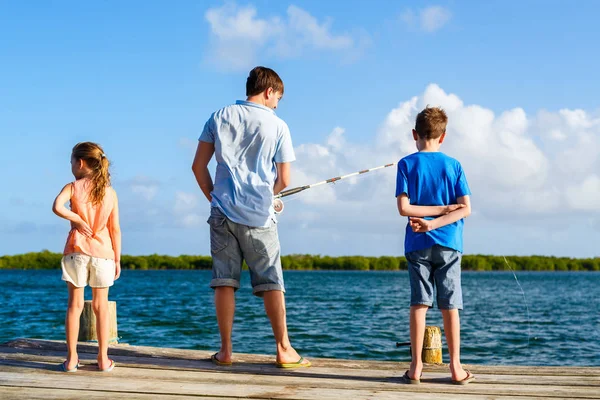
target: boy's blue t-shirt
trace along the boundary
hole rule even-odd
[[[459,197],[471,194],[466,178],[460,163],[456,160],[440,152],[417,152],[401,159],[398,163],[396,190],[396,197],[406,192],[412,205],[434,206],[456,204]],[[436,244],[463,252],[463,242],[462,235],[464,220],[461,220],[429,232],[421,233],[414,233],[408,223],[406,227],[405,246],[405,253],[429,248]],[[428,217],[425,219],[432,219],[435,217]]]

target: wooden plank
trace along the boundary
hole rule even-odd
[[[535,376],[536,375],[571,376],[600,376],[600,367],[566,367],[560,366],[550,367],[542,366],[478,365],[464,364],[466,368],[480,373]],[[194,350],[137,346],[131,346],[124,344],[110,346],[109,352],[110,356],[145,356],[153,358],[194,360],[209,359],[213,351]],[[324,367],[371,370],[400,370],[404,372],[410,364],[404,362],[352,360],[328,359],[324,358],[310,359],[314,366]],[[66,353],[66,346],[64,341],[53,341],[34,339],[19,339],[0,345],[0,352],[5,351],[2,347],[18,349],[36,349],[44,351],[53,350]],[[267,366],[274,364],[274,356],[234,353],[234,361],[238,364],[246,364]],[[81,353],[97,354],[97,344],[80,344],[77,349]],[[448,371],[448,366],[426,365],[424,372]]]
[[[90,400],[107,400],[107,393],[103,391],[73,390],[54,388],[50,390],[46,389],[14,387],[4,387],[0,386],[0,399],[23,400],[79,400],[83,399]],[[118,393],[112,395],[110,399],[141,400],[154,400],[157,398],[156,394],[128,393]],[[205,400],[223,400],[225,397],[196,396],[194,395],[176,395],[162,394],[160,399],[171,400],[189,400],[195,398]]]
[[[291,371],[280,370],[269,365],[262,367],[258,371],[250,366],[235,366],[231,368],[218,367],[208,361],[195,361],[147,358],[141,357],[120,357],[114,357],[120,367],[127,367],[127,373],[122,377],[140,377],[147,376],[167,379],[171,376],[183,378],[196,372],[241,373],[245,376],[249,373],[253,373],[257,375],[253,380],[267,385],[272,378],[262,375],[275,375],[300,380],[334,378],[339,381],[344,379],[375,384],[379,382],[397,383],[402,371],[396,370],[364,370],[316,367]],[[592,376],[580,376],[575,379],[571,376],[538,375],[534,377],[522,375],[502,375],[477,373],[477,383],[496,384],[527,385],[578,386],[600,388],[600,377]],[[45,355],[37,355],[17,353],[0,353],[0,365],[23,367],[35,365],[45,365],[46,370],[64,361],[64,354],[55,352],[49,352]],[[424,375],[423,383],[450,383],[449,372],[431,372]],[[95,358],[82,358],[83,370],[94,371]],[[219,376],[214,377],[219,380],[224,379]]]
[[[56,363],[48,366],[38,365],[34,369],[30,364],[27,368],[4,365],[0,369],[0,385],[42,388],[60,387],[69,389],[102,390],[126,392],[168,394],[225,395],[232,397],[248,395],[259,398],[289,399],[296,398],[316,399],[321,398],[366,398],[373,395],[383,398],[388,398],[388,394],[409,393],[417,394],[434,393],[443,398],[468,394],[490,396],[538,396],[558,398],[574,398],[589,399],[598,398],[598,387],[590,387],[528,385],[476,383],[466,386],[449,385],[446,378],[438,381],[430,380],[421,385],[405,385],[400,383],[398,379],[381,382],[364,381],[351,378],[336,378],[330,375],[326,378],[320,378],[289,376],[255,376],[250,374],[195,372],[181,376],[181,371],[145,370],[118,366],[118,373],[100,374],[94,370],[82,369],[75,374],[67,374],[59,372]],[[314,389],[321,393],[321,397],[313,396]]]
[[[424,398],[454,399],[463,398],[574,398],[589,399],[600,398],[600,368],[561,368],[562,374],[555,374],[556,368],[538,367],[515,367],[471,366],[478,380],[467,386],[450,385],[447,367],[429,367],[422,385],[403,385],[398,379],[408,364],[385,362],[313,359],[314,368],[285,371],[274,367],[271,356],[236,354],[237,363],[231,368],[216,367],[207,359],[211,352],[190,350],[154,348],[121,345],[111,349],[110,354],[119,364],[111,374],[100,374],[91,363],[95,362],[96,346],[81,345],[81,356],[84,366],[75,374],[58,373],[58,365],[64,358],[65,343],[36,340],[20,340],[0,348],[0,392],[20,387],[24,390],[46,391],[59,386],[61,390],[108,391],[111,397],[123,395],[198,396],[202,397],[296,399],[332,399],[349,398],[356,399],[379,398],[383,399]],[[53,398],[60,398],[62,392]]]

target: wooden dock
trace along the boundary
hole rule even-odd
[[[274,356],[235,354],[233,367],[217,367],[208,360],[212,352],[122,345],[111,346],[109,353],[118,365],[111,373],[98,373],[95,365],[96,349],[94,345],[83,344],[79,346],[82,367],[75,373],[60,372],[59,364],[65,359],[65,342],[28,339],[20,339],[0,345],[0,399],[188,399],[192,398],[211,399],[249,398],[254,399],[395,399],[600,399],[600,368],[576,367],[533,367],[470,365],[466,366],[476,375],[476,381],[466,386],[451,385],[447,367],[441,366],[426,367],[421,385],[405,385],[398,379],[407,368],[407,363],[322,359],[310,358],[314,366],[306,369],[284,370],[274,367]]]

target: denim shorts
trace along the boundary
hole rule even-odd
[[[251,227],[233,222],[226,217],[219,208],[212,207],[210,216],[207,222],[210,226],[210,240],[212,260],[212,279],[209,286],[213,288],[225,286],[239,289],[242,266],[244,259],[248,266],[254,295],[261,297],[263,292],[275,290],[285,292],[280,255],[280,247],[276,223],[273,221],[270,227]]]
[[[439,309],[463,309],[461,282],[461,262],[462,254],[455,250],[435,244],[433,247],[408,253],[405,256],[407,260],[411,290],[411,305],[423,305],[432,306],[434,298],[434,286],[437,291],[437,304]]]

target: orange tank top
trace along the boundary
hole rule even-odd
[[[89,193],[92,183],[89,179],[81,178],[72,183],[72,193],[70,201],[71,210],[80,216],[89,226],[94,233],[93,237],[86,237],[76,229],[72,227],[69,233],[64,251],[64,254],[77,253],[82,253],[93,257],[111,259],[115,258],[114,251],[108,228],[109,218],[114,207],[114,197],[108,189],[102,201],[94,206],[89,198]]]

